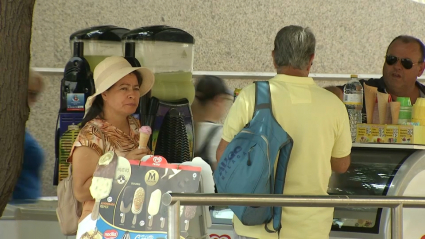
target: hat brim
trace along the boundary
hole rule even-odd
[[[126,67],[128,68],[123,68],[119,70],[118,70],[105,79],[105,82],[111,82],[112,84],[105,86],[107,87],[102,87],[100,94],[107,90],[117,82],[127,75],[135,71],[139,72],[142,78],[142,82],[139,89],[140,95],[141,96],[142,96],[149,92],[152,88],[154,84],[154,75],[148,68],[142,67]]]
[[[115,72],[106,78],[104,82],[107,82],[107,84],[104,84],[96,88],[96,92],[92,96],[88,97],[86,102],[85,109],[85,115],[93,103],[95,98],[107,90],[120,80],[125,76],[135,71],[139,72],[142,78],[142,82],[139,87],[140,97],[141,97],[148,93],[152,88],[154,84],[155,80],[154,73],[147,68],[143,67],[125,67]]]

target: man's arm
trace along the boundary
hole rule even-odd
[[[331,165],[332,171],[339,173],[345,173],[348,169],[350,165],[351,161],[351,155],[348,155],[348,156],[340,158],[331,157]]]
[[[255,98],[251,97],[255,95],[255,84],[248,86],[241,91],[230,109],[223,126],[223,131],[222,138],[218,146],[216,153],[217,164],[218,163],[227,146],[232,140],[244,127],[251,119],[253,113]]]
[[[217,163],[218,163],[227,146],[230,143],[228,142],[223,139],[222,138],[217,149],[216,155]]]
[[[347,156],[341,157],[331,157],[331,165],[332,171],[339,173],[345,173],[348,169],[350,165],[351,161],[351,157],[349,153]],[[325,89],[333,93],[342,101],[343,101],[343,93],[342,89],[336,86],[328,86],[330,87],[325,87]],[[347,139],[345,139],[346,142],[337,142],[335,146],[336,147],[341,147],[341,144],[348,144],[348,143]],[[344,140],[344,139],[340,139],[341,137],[338,137],[339,140]],[[347,138],[347,136],[342,136],[343,137],[341,138]],[[345,134],[348,132],[345,128]],[[350,138],[350,143],[351,141],[351,136]]]
[[[352,141],[348,115],[346,112],[345,106],[341,103],[337,112],[340,112],[338,116],[339,117],[337,126],[336,127],[336,136],[334,145],[331,156],[331,167],[334,172],[341,173],[345,173],[348,169],[350,165],[351,159],[351,155]]]

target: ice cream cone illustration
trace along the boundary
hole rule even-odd
[[[136,224],[137,220],[137,215],[140,214],[143,208],[143,206],[145,195],[145,190],[141,187],[140,187],[135,190],[135,191],[131,210],[134,215],[132,222],[133,226]]]
[[[135,191],[134,192],[134,187],[130,186],[127,186],[124,190],[123,195],[121,201],[120,207],[121,217],[121,223],[124,223],[125,221],[125,217],[126,213],[130,212],[132,205],[133,198]]]
[[[162,196],[161,191],[160,189],[156,189],[156,190],[152,192],[150,199],[148,208],[149,218],[149,222],[148,226],[151,227],[152,227],[153,221],[153,217],[158,214],[161,203],[161,198]]]
[[[99,213],[99,205],[101,200],[105,198],[110,194],[115,173],[117,167],[118,157],[114,152],[110,151],[101,156],[98,163],[97,167],[93,175],[92,182],[90,188],[90,192],[92,196],[95,200],[95,204],[91,216],[92,220],[97,220]]]
[[[392,119],[392,124],[398,124],[399,114],[401,105],[400,102],[394,101],[396,102],[390,102],[391,115]]]
[[[184,211],[185,217],[185,230],[186,232],[189,228],[189,224],[190,220],[194,218],[196,214],[197,206],[186,206]]]
[[[139,143],[139,149],[142,148],[147,147],[149,140],[150,136],[152,133],[152,131],[150,127],[148,126],[142,126],[139,130],[140,134]]]
[[[377,96],[377,88],[375,87],[369,86],[366,84],[364,84],[365,102],[366,111],[367,121],[368,124],[372,124],[373,120],[373,112],[375,107]]]
[[[387,107],[389,100],[390,95],[386,93],[377,92],[378,103],[379,121],[380,124],[384,124],[386,123]]]

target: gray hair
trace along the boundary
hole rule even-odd
[[[309,62],[311,57],[315,52],[315,48],[316,42],[315,37],[312,31],[308,28],[304,28],[300,26],[292,25],[283,28],[277,33],[274,44],[274,61],[278,67],[287,66],[291,66],[294,68],[303,70],[307,68]]]

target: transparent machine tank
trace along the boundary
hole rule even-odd
[[[70,42],[71,52],[75,52],[74,51],[75,42],[82,42],[84,46],[83,51],[84,57],[88,62],[90,66],[92,73],[95,68],[101,61],[107,57],[112,56],[123,56],[121,44],[121,37],[130,30],[128,29],[111,25],[103,25],[101,26],[96,26],[80,30],[73,33],[70,37]]]
[[[127,43],[134,42],[135,46],[135,58],[140,62],[141,66],[147,67],[155,73],[155,84],[151,91],[151,96],[155,97],[161,100],[168,101],[172,101],[187,98],[191,105],[194,99],[195,91],[192,79],[194,52],[194,37],[183,30],[167,26],[148,26],[131,30],[122,37],[123,46]]]
[[[54,179],[53,184],[57,185],[60,181],[68,176],[68,169],[69,165],[66,161],[68,157],[73,143],[78,134],[79,130],[78,124],[82,121],[84,115],[86,99],[95,92],[93,76],[93,72],[98,63],[108,56],[122,56],[121,45],[121,38],[123,34],[128,32],[128,29],[110,25],[104,25],[102,26],[96,26],[76,31],[70,35],[71,57],[65,65],[64,74],[61,81],[60,96],[60,108],[57,121],[55,136],[55,160]]]

